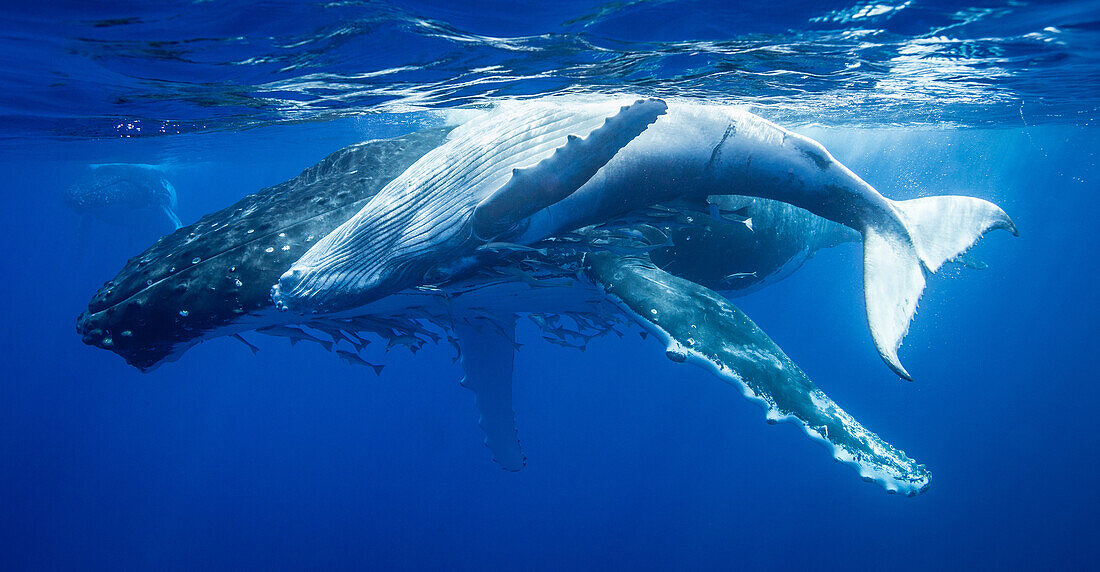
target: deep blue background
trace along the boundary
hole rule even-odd
[[[0,543],[0,569],[459,569],[1089,569],[1098,561],[1098,440],[1096,219],[1100,208],[1100,1],[1074,0],[1026,3],[994,0],[711,2],[408,2],[314,3],[291,0],[180,2],[42,2],[0,6]],[[917,381],[901,382],[884,367],[870,342],[863,311],[859,244],[824,251],[788,280],[736,301],[841,407],[932,470],[932,487],[918,498],[899,498],[865,483],[792,425],[767,426],[760,409],[704,371],[670,362],[652,338],[598,339],[582,354],[542,342],[531,324],[520,327],[514,403],[528,467],[514,475],[492,464],[449,346],[375,356],[389,365],[380,379],[317,348],[252,334],[259,356],[229,338],[206,342],[150,374],[141,374],[113,354],[83,345],[73,325],[95,289],[156,236],[141,220],[126,228],[84,221],[62,204],[62,193],[93,162],[160,164],[178,190],[184,223],[289,177],[345,144],[409,130],[408,106],[444,107],[562,91],[633,92],[739,104],[821,140],[834,155],[892,199],[960,192],[996,201],[1014,217],[1022,236],[992,233],[973,252],[991,265],[984,271],[946,269],[932,279],[900,357]]]
[[[93,232],[87,244],[77,245],[77,217],[60,202],[61,192],[89,161],[169,162],[185,221],[293,174],[343,144],[395,128],[345,122],[165,139],[27,145],[25,160],[4,162],[6,191],[0,195],[0,241],[6,253],[2,335],[4,386],[0,407],[0,559],[13,568],[439,568],[631,569],[775,568],[1083,567],[1096,558],[1097,387],[1093,370],[1096,266],[1094,261],[1098,133],[1065,126],[1007,130],[805,129],[878,188],[893,196],[965,191],[997,201],[1016,219],[1022,237],[993,233],[973,252],[991,265],[987,271],[947,270],[932,280],[901,356],[918,381],[901,383],[878,361],[863,320],[859,247],[850,245],[823,252],[792,278],[737,302],[842,406],[933,470],[932,488],[916,499],[891,496],[860,479],[792,425],[767,426],[758,407],[701,370],[668,361],[652,338],[599,339],[583,354],[540,342],[532,326],[520,331],[515,407],[529,466],[517,475],[499,470],[482,444],[470,393],[460,387],[449,347],[427,347],[416,356],[394,349],[381,379],[317,348],[254,335],[258,356],[231,339],[208,342],[150,374],[140,374],[109,353],[82,345],[73,328],[75,317],[99,283],[109,277],[129,253],[126,236]]]

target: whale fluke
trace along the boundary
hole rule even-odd
[[[896,374],[911,382],[912,378],[900,362],[897,352],[915,314],[920,296],[926,284],[924,272],[935,273],[944,263],[957,257],[971,247],[989,230],[1003,228],[1018,236],[1016,227],[1004,211],[992,203],[977,198],[957,196],[936,196],[903,201],[890,201],[899,223],[863,228],[864,250],[864,291],[867,317],[874,343],[881,357]]]

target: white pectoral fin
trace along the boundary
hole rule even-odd
[[[765,407],[767,422],[796,421],[809,436],[829,446],[835,459],[855,467],[864,480],[881,483],[888,492],[914,495],[928,488],[930,475],[927,469],[864,427],[813,384],[808,377],[774,342],[741,311],[722,296],[700,285],[664,272],[647,260],[600,253],[586,258],[586,273],[637,322],[667,344],[666,354],[676,362],[689,361],[703,367]]]
[[[582,186],[621,149],[643,132],[667,110],[667,105],[660,99],[641,100],[621,108],[618,113],[606,118],[603,125],[583,138],[571,135],[566,138],[564,144],[556,149],[551,156],[528,168],[514,170],[511,179],[477,206],[472,217],[473,229],[479,237],[488,240],[501,234],[523,219],[567,197]]]
[[[508,471],[518,471],[524,467],[526,461],[519,444],[512,405],[512,381],[515,346],[514,342],[515,320],[514,316],[493,320],[483,317],[456,318],[454,328],[461,352],[461,360],[465,375],[461,385],[474,392],[476,405],[480,415],[479,425],[485,434],[485,443],[492,453],[495,461]]]

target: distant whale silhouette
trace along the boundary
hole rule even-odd
[[[91,216],[114,225],[128,226],[153,223],[163,227],[171,224],[171,231],[183,226],[175,211],[177,200],[175,188],[156,167],[147,165],[125,164],[105,164],[92,166],[91,171],[71,185],[65,192],[64,203],[79,214]]]

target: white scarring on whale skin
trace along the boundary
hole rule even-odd
[[[924,275],[973,245],[986,231],[996,228],[1016,229],[1006,214],[992,203],[970,197],[937,197],[895,202],[886,198],[835,159],[818,143],[735,107],[672,102],[665,113],[621,150],[577,191],[522,221],[506,241],[524,244],[621,215],[635,209],[685,196],[744,195],[784,201],[859,231],[865,239],[864,287],[867,318],[876,347],[886,364],[902,378],[911,379],[896,355],[925,285]],[[391,275],[401,271],[403,261],[431,255],[444,258],[473,207],[509,181],[511,169],[533,166],[563,144],[566,135],[587,135],[623,101],[575,102],[549,98],[540,101],[507,104],[454,130],[447,144],[425,156],[383,191],[354,218],[311,249],[283,277],[273,294],[276,302],[303,311],[332,311],[333,299],[348,308],[371,300],[370,292]],[[377,229],[396,226],[403,237],[415,235],[411,241],[382,236],[392,248],[379,256]]]

